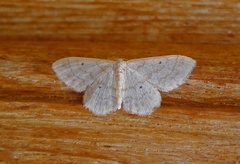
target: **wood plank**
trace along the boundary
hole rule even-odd
[[[183,43],[232,43],[236,44],[240,42],[240,3],[236,0],[222,0],[212,1],[206,0],[196,1],[188,0],[168,1],[156,0],[152,1],[144,0],[123,0],[119,1],[113,0],[93,0],[89,1],[83,0],[68,0],[48,1],[44,0],[32,1],[13,0],[9,1],[0,1],[0,38],[7,38],[33,39],[52,40],[68,40],[87,41],[91,40],[96,41],[144,42]]]
[[[53,41],[14,41],[0,40],[0,161],[5,162],[32,163],[51,163],[55,162],[70,163],[78,162],[89,163],[95,161],[103,163],[142,163],[147,162],[192,163],[237,163],[240,159],[240,71],[239,65],[240,57],[240,50],[237,45],[197,44],[172,44],[150,43],[121,43],[107,42],[103,43],[85,42]],[[194,58],[197,62],[197,66],[186,83],[174,91],[167,93],[162,93],[162,106],[150,116],[142,117],[131,115],[121,110],[103,117],[96,116],[82,107],[82,93],[78,94],[65,87],[63,83],[58,80],[51,69],[51,64],[58,59],[71,56],[95,57],[107,59],[113,59],[122,58],[126,60],[136,58],[165,55],[180,54]]]

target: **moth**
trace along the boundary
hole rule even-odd
[[[81,92],[85,91],[83,99],[84,108],[87,108],[96,115],[105,115],[122,108],[127,112],[138,115],[143,116],[151,114],[155,108],[159,107],[161,103],[161,96],[159,91],[167,92],[171,91],[184,83],[189,76],[196,64],[196,61],[188,57],[179,55],[170,55],[168,56],[153,57],[136,59],[125,61],[121,59],[115,61],[102,59],[78,57],[71,57],[60,59],[53,63],[52,67],[58,78],[66,84],[66,86],[77,92]]]

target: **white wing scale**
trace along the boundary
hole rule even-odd
[[[103,76],[109,68],[113,67],[113,66],[115,62],[110,60],[105,60],[95,59],[76,57],[71,57],[67,58],[64,58],[59,60],[54,63],[53,63],[52,67],[59,79],[64,82],[67,86],[77,92],[81,92],[83,91],[99,77]]]
[[[167,92],[172,90],[176,88],[180,85],[184,83],[185,81],[189,76],[192,70],[195,66],[196,64],[195,60],[185,56],[175,55],[170,55],[168,56],[156,57],[146,58],[131,60],[127,61],[127,66],[142,76],[143,79],[145,79],[154,86],[158,88],[158,90]]]
[[[56,73],[59,79],[63,81],[67,86],[75,91],[80,92],[85,91],[83,100],[84,106],[94,113],[98,115],[104,115],[109,113],[117,109],[116,89],[114,85],[114,70],[112,69],[115,63],[114,61],[108,60],[95,59],[74,57],[67,58],[61,59],[55,62],[52,67]]]
[[[90,110],[92,112],[98,115],[105,115],[114,111],[117,110],[117,104],[116,89],[114,85],[114,70],[112,69],[108,69],[105,73],[105,74],[101,76],[93,83],[88,86],[84,94],[83,102],[84,106]]]
[[[140,115],[142,116],[151,114],[152,113],[154,108],[159,107],[161,99],[160,94],[157,89],[151,84],[140,76],[138,73],[128,68],[126,70],[126,76],[125,87],[123,95],[124,95],[123,102],[123,106],[124,110],[130,113]]]

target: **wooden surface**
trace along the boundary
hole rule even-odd
[[[240,163],[240,34],[240,2],[234,0],[200,1],[180,0],[176,1],[144,0],[123,0],[119,1],[107,0],[61,0],[57,1],[43,0],[24,1],[18,0],[0,1],[0,163],[156,163]],[[171,92],[167,93],[162,92],[162,106],[151,115],[147,117],[141,117],[129,114],[121,110],[103,117],[96,116],[82,107],[82,99],[83,93],[74,93],[58,80],[51,68],[53,62],[64,57],[76,56],[112,59],[122,58],[126,60],[136,58],[165,55],[179,54],[191,57],[197,61],[197,66],[185,84]]]
[[[98,41],[148,42],[179,43],[232,43],[236,44],[240,42],[240,1],[236,0],[218,0],[214,1],[204,0],[179,0],[175,1],[165,0],[76,0],[60,0],[56,1],[50,0],[11,0],[7,1],[2,0],[0,3],[0,37],[5,38],[35,39],[48,40],[59,40]]]
[[[240,141],[240,90],[239,57],[240,51],[236,45],[193,45],[133,43],[106,43],[76,42],[0,41],[0,139],[0,160],[7,161],[50,163],[54,161],[63,162],[76,162],[80,161],[88,163],[95,161],[102,162],[114,162],[127,163],[155,161],[184,163],[189,162],[212,163],[233,163],[239,161]],[[108,58],[112,60],[112,56],[127,59],[150,56],[178,53],[194,58],[197,62],[197,66],[187,83],[172,92],[162,94],[162,106],[150,116],[142,117],[131,115],[121,110],[104,117],[95,116],[82,106],[82,94],[78,94],[66,88],[64,84],[57,79],[51,68],[51,64],[58,59],[69,56],[78,56]]]

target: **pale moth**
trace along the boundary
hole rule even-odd
[[[172,90],[183,84],[190,74],[196,64],[195,60],[185,56],[175,55],[168,55],[170,56],[150,57],[124,61],[120,59],[116,61],[100,59],[79,57],[70,57],[61,59],[53,63],[52,67],[58,78],[66,84],[70,88],[77,92],[81,92],[85,91],[83,99],[84,108],[87,108],[96,115],[105,115],[122,108],[129,113],[143,116],[151,114],[155,108],[159,107],[161,102],[161,97],[159,91],[167,92]]]

